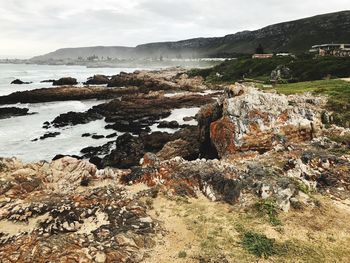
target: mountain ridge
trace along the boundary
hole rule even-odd
[[[211,37],[207,38],[201,37],[177,41],[156,42],[138,45],[135,47],[111,46],[104,46],[69,48],[59,49],[48,54],[32,58],[32,60],[59,59],[83,57],[93,56],[92,55],[124,59],[156,57],[162,56],[171,58],[176,57],[188,58],[207,57],[217,57],[233,56],[236,54],[249,54],[254,53],[256,47],[261,43],[267,52],[274,52],[287,51],[295,53],[301,53],[305,52],[313,45],[317,44],[337,42],[350,43],[350,10],[318,15],[287,22],[283,22],[267,26],[257,30],[246,30],[220,37]]]

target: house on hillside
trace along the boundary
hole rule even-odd
[[[273,54],[255,54],[251,57],[254,59],[263,59],[272,58],[273,56]]]
[[[324,44],[320,45],[313,45],[309,52],[319,56],[326,56],[345,57],[350,57],[350,44]]]

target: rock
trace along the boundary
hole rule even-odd
[[[127,133],[126,134],[119,136],[116,141],[115,149],[108,155],[103,158],[103,163],[104,167],[108,166],[122,168],[129,168],[138,165],[140,160],[144,154],[144,146],[141,139],[134,137],[131,134]]]
[[[271,74],[270,78],[271,82],[280,82],[287,81],[291,79],[292,79],[292,72],[289,68],[284,65],[278,65],[271,73]]]
[[[211,141],[215,146],[217,150],[219,158],[220,157],[221,158],[227,155],[233,154],[236,152],[235,137],[235,126],[228,117],[224,117],[219,120],[212,123],[210,127],[210,137]]]
[[[213,144],[211,140],[210,129],[211,123],[219,120],[222,116],[222,106],[218,103],[213,103],[215,104],[210,104],[202,107],[196,116],[198,122],[199,130],[199,141],[201,145],[200,148],[201,155],[205,158],[211,159],[218,158],[218,154],[217,150]]]
[[[89,133],[84,133],[84,135],[83,133],[81,137],[90,137],[92,135]]]
[[[166,160],[174,158],[179,156],[187,160],[193,160],[197,158],[199,154],[198,148],[192,148],[192,145],[188,142],[182,139],[178,139],[167,143],[162,149],[162,150],[157,153],[157,157],[162,160]]]
[[[311,141],[320,131],[322,126],[321,121],[321,112],[319,107],[306,102],[307,98],[302,99],[299,97],[287,96],[269,93],[265,93],[254,88],[237,84],[236,86],[231,88],[230,96],[226,95],[221,102],[212,106],[207,106],[201,110],[197,118],[200,125],[202,148],[207,148],[213,145],[221,158],[234,155],[238,155],[241,153],[254,152],[262,154],[274,148],[275,145],[296,142]],[[217,107],[222,107],[222,118],[219,113]],[[297,103],[291,103],[292,99],[298,100]]]
[[[107,134],[106,138],[112,138],[117,137],[117,133],[112,133],[108,135]]]
[[[109,77],[108,77],[104,75],[95,75],[92,77],[88,78],[88,80],[83,84],[86,85],[101,85],[108,84],[110,80]]]
[[[18,262],[26,262],[44,258],[50,262],[114,262],[136,262],[135,259],[143,259],[143,253],[149,251],[148,244],[155,244],[154,233],[160,231],[161,227],[148,216],[147,205],[141,200],[142,195],[133,195],[111,178],[117,178],[122,171],[116,170],[97,170],[95,166],[85,161],[77,160],[73,158],[66,157],[49,163],[44,162],[24,164],[15,159],[0,159],[0,169],[1,182],[9,186],[5,189],[1,187],[1,194],[6,202],[2,202],[0,219],[11,230],[1,229],[0,244],[0,256],[2,261],[7,262],[11,260]],[[149,242],[136,242],[133,240],[144,240]]]
[[[53,79],[50,79],[46,80],[40,81],[40,83],[52,83],[56,81]]]
[[[46,121],[45,123],[44,121],[42,128],[45,129],[49,129],[51,126],[50,122]]]
[[[74,155],[65,155],[59,154],[55,156],[52,160],[53,161],[55,161],[66,157],[73,158],[79,160],[81,159],[81,157]]]
[[[195,117],[185,117],[184,116],[183,121],[188,122],[193,121],[191,120],[195,120]]]
[[[121,87],[134,86],[138,87],[144,91],[156,91],[160,90],[171,91],[181,90],[190,91],[201,91],[205,89],[204,80],[202,77],[197,77],[191,78],[186,74],[185,70],[177,69],[173,68],[159,71],[136,71],[133,73],[128,73],[122,72],[119,74],[112,77],[108,85],[108,86],[113,87]]]
[[[285,212],[288,212],[290,209],[290,200],[294,194],[295,191],[296,190],[291,187],[288,187],[284,189],[278,187],[276,201],[279,208]]]
[[[52,138],[56,137],[62,133],[59,132],[48,132],[46,133],[42,136],[39,138],[40,140],[44,140],[48,138]],[[35,140],[31,140],[33,141],[37,141],[38,139],[33,139]]]
[[[151,152],[155,153],[161,150],[166,143],[174,139],[174,135],[172,135],[166,132],[162,132],[158,131],[150,134],[144,133],[143,132],[140,136],[140,139],[143,141],[145,150],[147,152]]]
[[[140,166],[141,164],[142,168],[153,167],[158,166],[160,161],[156,155],[152,153],[146,153],[140,161]]]
[[[112,89],[104,87],[82,87],[62,86],[64,87],[45,88],[11,93],[10,95],[0,96],[0,104],[30,103],[36,103],[56,101],[82,100],[95,99],[110,99],[118,97],[122,95],[129,94],[137,92],[137,89],[135,88]]]
[[[52,85],[55,86],[72,85],[76,85],[78,84],[77,79],[70,77],[63,77],[65,78],[61,78],[57,80],[53,81]]]
[[[179,128],[180,125],[179,124],[177,121],[169,121],[171,122],[165,121],[161,121],[157,127],[160,128],[166,128],[175,129]]]
[[[99,139],[105,138],[105,136],[103,135],[92,135],[91,137],[94,139],[98,140]]]
[[[54,127],[58,128],[68,126],[73,126],[79,124],[84,124],[88,123],[92,121],[103,119],[103,116],[97,113],[92,112],[88,111],[89,112],[70,112],[62,114],[55,118],[51,123]]]
[[[19,79],[15,79],[15,80],[11,82],[11,84],[15,84],[19,85],[26,84],[30,84],[33,82],[24,82]]]
[[[4,119],[13,117],[22,116],[28,115],[29,113],[28,114],[29,109],[27,108],[8,107],[7,107],[2,107],[4,108],[0,108],[0,119]]]

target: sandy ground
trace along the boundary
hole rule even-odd
[[[350,82],[350,78],[342,78],[342,80]]]

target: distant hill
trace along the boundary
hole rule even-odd
[[[75,58],[80,57],[87,57],[93,55],[116,58],[126,58],[165,57],[191,58],[192,57],[218,57],[233,56],[236,54],[249,54],[254,53],[256,47],[261,43],[266,52],[274,52],[287,51],[295,53],[302,53],[307,51],[312,45],[326,43],[350,43],[350,11],[343,11],[341,12],[326,14],[298,20],[271,25],[255,31],[245,31],[221,37],[207,38],[198,38],[174,42],[166,42],[152,43],[140,45],[134,48],[124,47],[92,47],[61,49],[45,55],[33,58],[33,60]]]
[[[53,52],[40,56],[33,57],[31,60],[47,60],[54,59],[52,60],[65,59],[77,59],[80,57],[85,58],[90,57],[95,55],[95,56],[107,58],[107,57],[114,58],[129,58],[133,56],[134,48],[129,47],[113,46],[107,47],[109,46],[97,46],[95,47],[87,47],[69,48],[65,48],[59,49]]]

